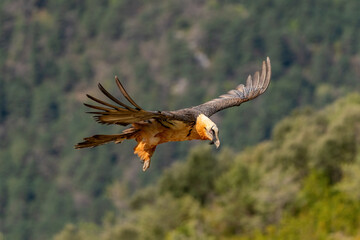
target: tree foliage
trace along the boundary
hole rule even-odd
[[[236,154],[234,158],[227,152],[215,155],[207,148],[200,146],[194,149],[185,162],[176,163],[164,173],[155,185],[136,192],[127,208],[117,209],[124,214],[111,224],[97,226],[99,239],[108,239],[102,236],[117,232],[115,239],[131,233],[132,239],[276,239],[338,239],[356,237],[360,236],[360,210],[358,185],[359,177],[352,177],[359,168],[360,145],[358,124],[360,120],[360,94],[352,94],[338,101],[319,112],[308,109],[296,111],[276,125],[271,139]],[[75,233],[65,237],[69,232],[68,227],[57,235],[58,239],[66,240],[87,230],[80,225],[75,228]],[[336,133],[339,138],[332,138]]]
[[[201,210],[200,216],[188,213],[179,216],[170,224],[155,231],[159,220],[155,218],[150,233],[170,238],[208,238],[222,234],[233,236],[279,221],[287,207],[292,208],[295,194],[302,185],[299,181],[316,169],[341,191],[355,199],[359,196],[356,164],[351,169],[355,157],[359,163],[356,141],[359,132],[353,127],[358,120],[354,96],[342,100],[348,109],[335,105],[331,115],[318,115],[316,111],[337,99],[359,89],[360,40],[359,23],[360,2],[356,0],[287,1],[283,0],[173,1],[109,0],[59,1],[37,0],[2,0],[0,5],[0,232],[8,239],[46,239],[69,223],[67,235],[77,231],[80,237],[92,229],[99,234],[103,232],[101,219],[121,205],[126,210],[141,211],[147,201],[163,206],[156,196],[195,202]],[[243,82],[247,76],[257,70],[267,55],[272,59],[273,78],[269,90],[259,99],[213,116],[220,129],[222,144],[231,149],[217,155],[208,149],[200,148],[187,155],[195,143],[179,143],[160,146],[153,159],[151,173],[142,174],[138,161],[132,154],[133,143],[113,144],[90,150],[75,151],[72,146],[86,136],[99,133],[109,134],[122,131],[117,127],[105,127],[97,125],[84,113],[85,92],[97,96],[96,83],[100,82],[114,94],[116,90],[112,80],[114,75],[118,75],[130,93],[144,109],[154,110],[173,109],[199,104],[221,94]],[[132,236],[140,230],[130,222],[121,226],[109,224],[105,226],[121,236]],[[134,195],[132,201],[114,202],[109,193],[117,192],[118,181],[128,188],[126,195]],[[231,152],[239,152],[249,146],[270,138],[273,131],[273,141],[254,147],[260,151],[251,158],[244,153],[234,157]],[[161,174],[158,186],[141,194],[133,192],[140,187],[155,183]],[[178,169],[172,168],[161,175],[162,170],[188,155],[187,163],[177,163]],[[277,122],[298,107],[303,108],[286,119],[272,131]],[[247,162],[262,162],[267,151],[267,164],[251,165]],[[78,222],[95,222],[83,228],[78,226]],[[188,205],[176,202],[169,210]],[[246,192],[230,190],[239,184]],[[273,197],[274,205],[266,204],[267,197]],[[312,111],[303,107],[312,106]]]

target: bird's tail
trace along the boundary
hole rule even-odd
[[[135,137],[134,136],[137,132],[138,131],[133,128],[129,128],[131,129],[127,129],[120,134],[110,135],[95,135],[91,137],[84,138],[84,141],[77,144],[75,146],[76,149],[83,148],[95,147],[106,143],[111,142],[120,143],[126,139],[130,139]]]

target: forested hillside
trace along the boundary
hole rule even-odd
[[[178,162],[164,172],[157,183],[136,192],[132,198],[125,198],[118,194],[125,190],[119,185],[114,187],[109,193],[117,208],[117,216],[107,215],[100,226],[90,223],[83,223],[76,226],[69,224],[53,239],[57,240],[120,239],[273,239],[279,240],[298,239],[351,239],[360,236],[360,151],[360,94],[353,94],[336,102],[319,112],[309,108],[296,111],[276,125],[270,140],[249,148],[237,154],[225,149],[215,156],[209,146],[200,146],[193,149],[185,162]]]
[[[197,230],[197,210],[213,206],[213,215],[216,210],[234,212],[231,208],[225,210],[220,208],[222,202],[239,194],[251,204],[257,204],[254,198],[243,193],[228,196],[224,187],[232,174],[228,165],[234,161],[241,165],[241,161],[231,160],[244,148],[269,138],[276,123],[298,107],[310,106],[314,111],[351,92],[360,90],[360,2],[356,0],[287,1],[283,0],[233,0],[225,1],[209,0],[185,1],[97,0],[65,0],[61,1],[39,0],[1,0],[0,8],[0,232],[9,239],[46,239],[63,229],[65,223],[89,222],[109,224],[108,228],[117,231],[119,216],[110,216],[117,211],[130,225],[130,234],[137,234],[140,228],[132,229],[131,221],[125,216],[132,209],[147,209],[150,218],[153,210],[143,202],[152,201],[160,208],[167,202],[174,202],[173,209],[195,205],[195,212],[180,212],[179,219],[192,219],[188,226],[178,229],[177,217],[167,228],[153,230],[162,236]],[[135,143],[111,144],[92,149],[74,150],[73,146],[84,137],[98,133],[117,133],[123,129],[117,126],[101,126],[93,121],[82,104],[86,93],[101,97],[96,87],[99,81],[115,95],[114,74],[118,76],[139,105],[148,110],[169,110],[198,104],[217,96],[245,81],[247,75],[259,69],[266,56],[272,59],[272,81],[268,91],[261,97],[240,107],[224,111],[213,117],[221,131],[220,137],[224,154],[212,159],[209,150],[200,148],[188,157],[190,163],[174,163],[184,171],[167,170],[162,176],[163,170],[177,160],[184,159],[196,142],[167,144],[159,147],[154,155],[150,171],[142,173],[138,158],[131,153]],[[231,174],[208,196],[208,191],[218,180],[212,177],[214,165],[205,166],[207,174],[195,191],[183,186],[162,185],[162,198],[147,200],[153,190],[142,191],[130,209],[127,199],[140,187],[155,183],[157,179],[176,178],[184,178],[184,184],[192,179],[194,172],[186,172],[191,164],[209,164],[223,158],[224,164],[217,169]],[[304,173],[295,181],[294,192],[302,188],[299,179],[328,177],[331,185],[343,179],[343,172],[335,162],[326,159],[308,161],[309,165],[304,165],[303,145],[295,152],[290,146],[298,137],[289,137],[283,144],[282,156],[273,163],[280,161],[287,164],[295,154],[293,165],[304,167]],[[238,229],[234,219],[223,224],[215,219],[213,223],[206,223],[203,227],[217,229],[212,232],[205,229],[200,233],[212,236],[223,233],[230,236],[238,233],[251,232],[279,221],[284,207],[294,202],[285,196],[283,202],[266,209],[264,202],[259,203],[264,209],[260,211],[242,206],[250,216],[254,210],[254,220],[244,222],[243,229]],[[234,178],[236,185],[248,187],[256,183],[249,174],[249,181]],[[308,169],[317,169],[319,165],[327,165],[325,174],[321,169],[310,174]],[[261,168],[261,177],[270,177],[272,171]],[[258,191],[270,191],[271,186],[259,185]],[[149,222],[143,214],[132,221]],[[295,212],[302,212],[301,205],[289,206]],[[281,225],[267,234],[281,234]],[[197,162],[197,153],[202,160],[209,154],[209,162]],[[288,169],[275,168],[286,176]],[[281,137],[275,129],[273,141]],[[299,221],[290,214],[289,221]],[[322,151],[326,152],[325,147],[311,151]],[[332,140],[342,131],[333,133]],[[171,189],[179,193],[166,194]],[[184,197],[184,201],[170,200]],[[343,231],[348,236],[355,232]],[[62,234],[73,231],[67,228]],[[248,171],[245,163],[244,174]]]

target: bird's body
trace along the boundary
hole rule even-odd
[[[140,123],[133,124],[133,128],[138,130],[134,137],[137,142],[138,143],[134,149],[134,153],[138,155],[145,163],[149,164],[151,157],[155,150],[157,145],[168,142],[180,141],[197,140],[201,140],[202,138],[195,129],[195,125],[176,120],[171,121],[164,123],[159,122],[155,120],[151,120]],[[148,165],[144,165],[144,170],[148,169]]]
[[[89,107],[101,111],[89,113],[96,114],[95,118],[99,123],[106,124],[117,124],[125,126],[131,124],[132,127],[124,130],[121,134],[109,135],[95,135],[88,138],[84,138],[85,141],[78,144],[74,147],[79,148],[93,147],[110,142],[120,143],[125,140],[130,139],[134,139],[137,143],[134,151],[144,163],[143,168],[144,171],[150,167],[150,160],[155,150],[157,145],[168,142],[177,141],[200,140],[209,140],[218,147],[220,143],[218,136],[218,129],[215,123],[211,121],[209,117],[213,114],[228,107],[237,106],[258,96],[266,90],[270,81],[271,70],[269,57],[267,63],[263,62],[262,73],[256,72],[253,81],[250,75],[245,86],[241,84],[237,88],[218,98],[197,106],[174,111],[145,111],[135,103],[127,93],[116,76],[116,82],[120,90],[124,96],[134,107],[130,107],[111,95],[99,84],[100,90],[110,99],[118,105],[108,103],[88,95],[89,98],[103,106],[99,106],[84,104]]]

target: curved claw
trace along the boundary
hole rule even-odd
[[[146,160],[145,162],[144,160],[143,167],[143,171],[145,172],[150,166],[150,160]]]

